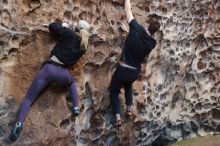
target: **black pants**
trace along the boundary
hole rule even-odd
[[[124,86],[125,92],[126,105],[132,105],[132,85],[134,81],[138,78],[140,71],[136,69],[132,69],[118,65],[118,66],[112,77],[110,85],[110,94],[111,102],[113,110],[114,113],[116,114],[120,113],[120,104],[119,97],[120,89]]]

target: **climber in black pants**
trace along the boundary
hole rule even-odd
[[[123,86],[125,90],[126,105],[127,107],[126,112],[126,116],[129,117],[131,116],[132,94],[132,85],[135,80],[137,80],[141,70],[141,64],[144,60],[144,59],[151,51],[156,45],[156,41],[152,36],[155,32],[159,30],[160,26],[160,22],[156,21],[150,23],[147,29],[146,29],[142,26],[135,20],[131,10],[131,5],[130,0],[125,0],[125,5],[124,3],[125,8],[126,16],[130,28],[129,33],[125,41],[124,46],[119,64],[117,68],[112,77],[110,85],[110,97],[113,111],[116,116],[116,121],[114,125],[114,126],[119,127],[121,126],[120,111],[119,95],[120,91],[120,90]]]

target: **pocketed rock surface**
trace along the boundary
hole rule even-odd
[[[124,113],[125,106],[123,89],[120,95],[122,111],[122,127],[118,129],[113,128],[111,122],[113,118],[110,106],[108,89],[111,77],[119,60],[124,41],[127,34],[120,25],[124,23],[128,29],[123,7],[119,1],[102,0],[0,0],[0,145],[33,146],[51,145],[56,146],[100,146],[104,145],[115,146],[119,145],[142,146],[164,146],[184,139],[211,134],[219,134],[220,130],[220,44],[220,0],[214,0],[136,0],[132,2],[133,13],[138,22],[143,25],[157,18],[161,24],[161,30],[154,36],[158,43],[155,49],[150,53],[142,67],[142,72],[139,79],[135,83],[133,87],[134,100],[132,108],[134,115],[131,120],[126,120]],[[80,116],[76,118],[71,117],[70,109],[72,105],[68,95],[68,89],[52,84],[44,91],[34,103],[25,120],[24,127],[18,140],[13,144],[7,139],[15,120],[17,111],[32,81],[39,70],[41,65],[48,57],[52,48],[56,43],[43,25],[52,22],[57,18],[61,19],[73,25],[80,19],[84,19],[92,24],[91,35],[89,45],[89,49],[86,53],[71,70],[71,74],[75,77],[78,93],[80,97]]]

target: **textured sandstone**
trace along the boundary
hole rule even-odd
[[[71,145],[81,146],[86,145],[154,145],[152,146],[170,144],[179,140],[210,134],[218,134],[220,130],[220,37],[220,17],[219,13],[220,1],[216,0],[141,0],[133,0],[133,11],[136,18],[141,24],[156,18],[160,20],[162,27],[160,32],[155,35],[158,44],[148,57],[139,80],[135,82],[134,91],[134,101],[133,110],[135,115],[133,119],[124,123],[119,130],[112,129],[111,121],[112,117],[109,101],[108,89],[111,76],[114,71],[126,34],[120,26],[121,22],[126,24],[123,8],[118,0],[18,0],[1,0],[0,5],[0,145],[9,145],[8,135],[14,122],[17,110],[30,84],[41,64],[48,56],[55,42],[48,33],[46,28],[41,25],[60,18],[72,24],[76,23],[78,19],[84,19],[90,22],[94,28],[90,41],[90,49],[71,70],[72,75],[76,78],[80,100],[80,106],[81,112],[79,117],[75,119],[70,116],[71,101],[69,100],[66,88],[55,85],[49,86],[33,105],[26,119],[24,127],[20,137],[14,145],[54,145],[58,146]],[[121,95],[122,111],[124,108],[123,90]]]

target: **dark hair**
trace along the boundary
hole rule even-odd
[[[62,20],[58,18],[56,18],[54,22],[58,23],[62,23]]]
[[[152,36],[156,31],[158,31],[160,27],[160,23],[157,21],[152,21],[154,22],[150,22],[148,29],[148,30]]]

